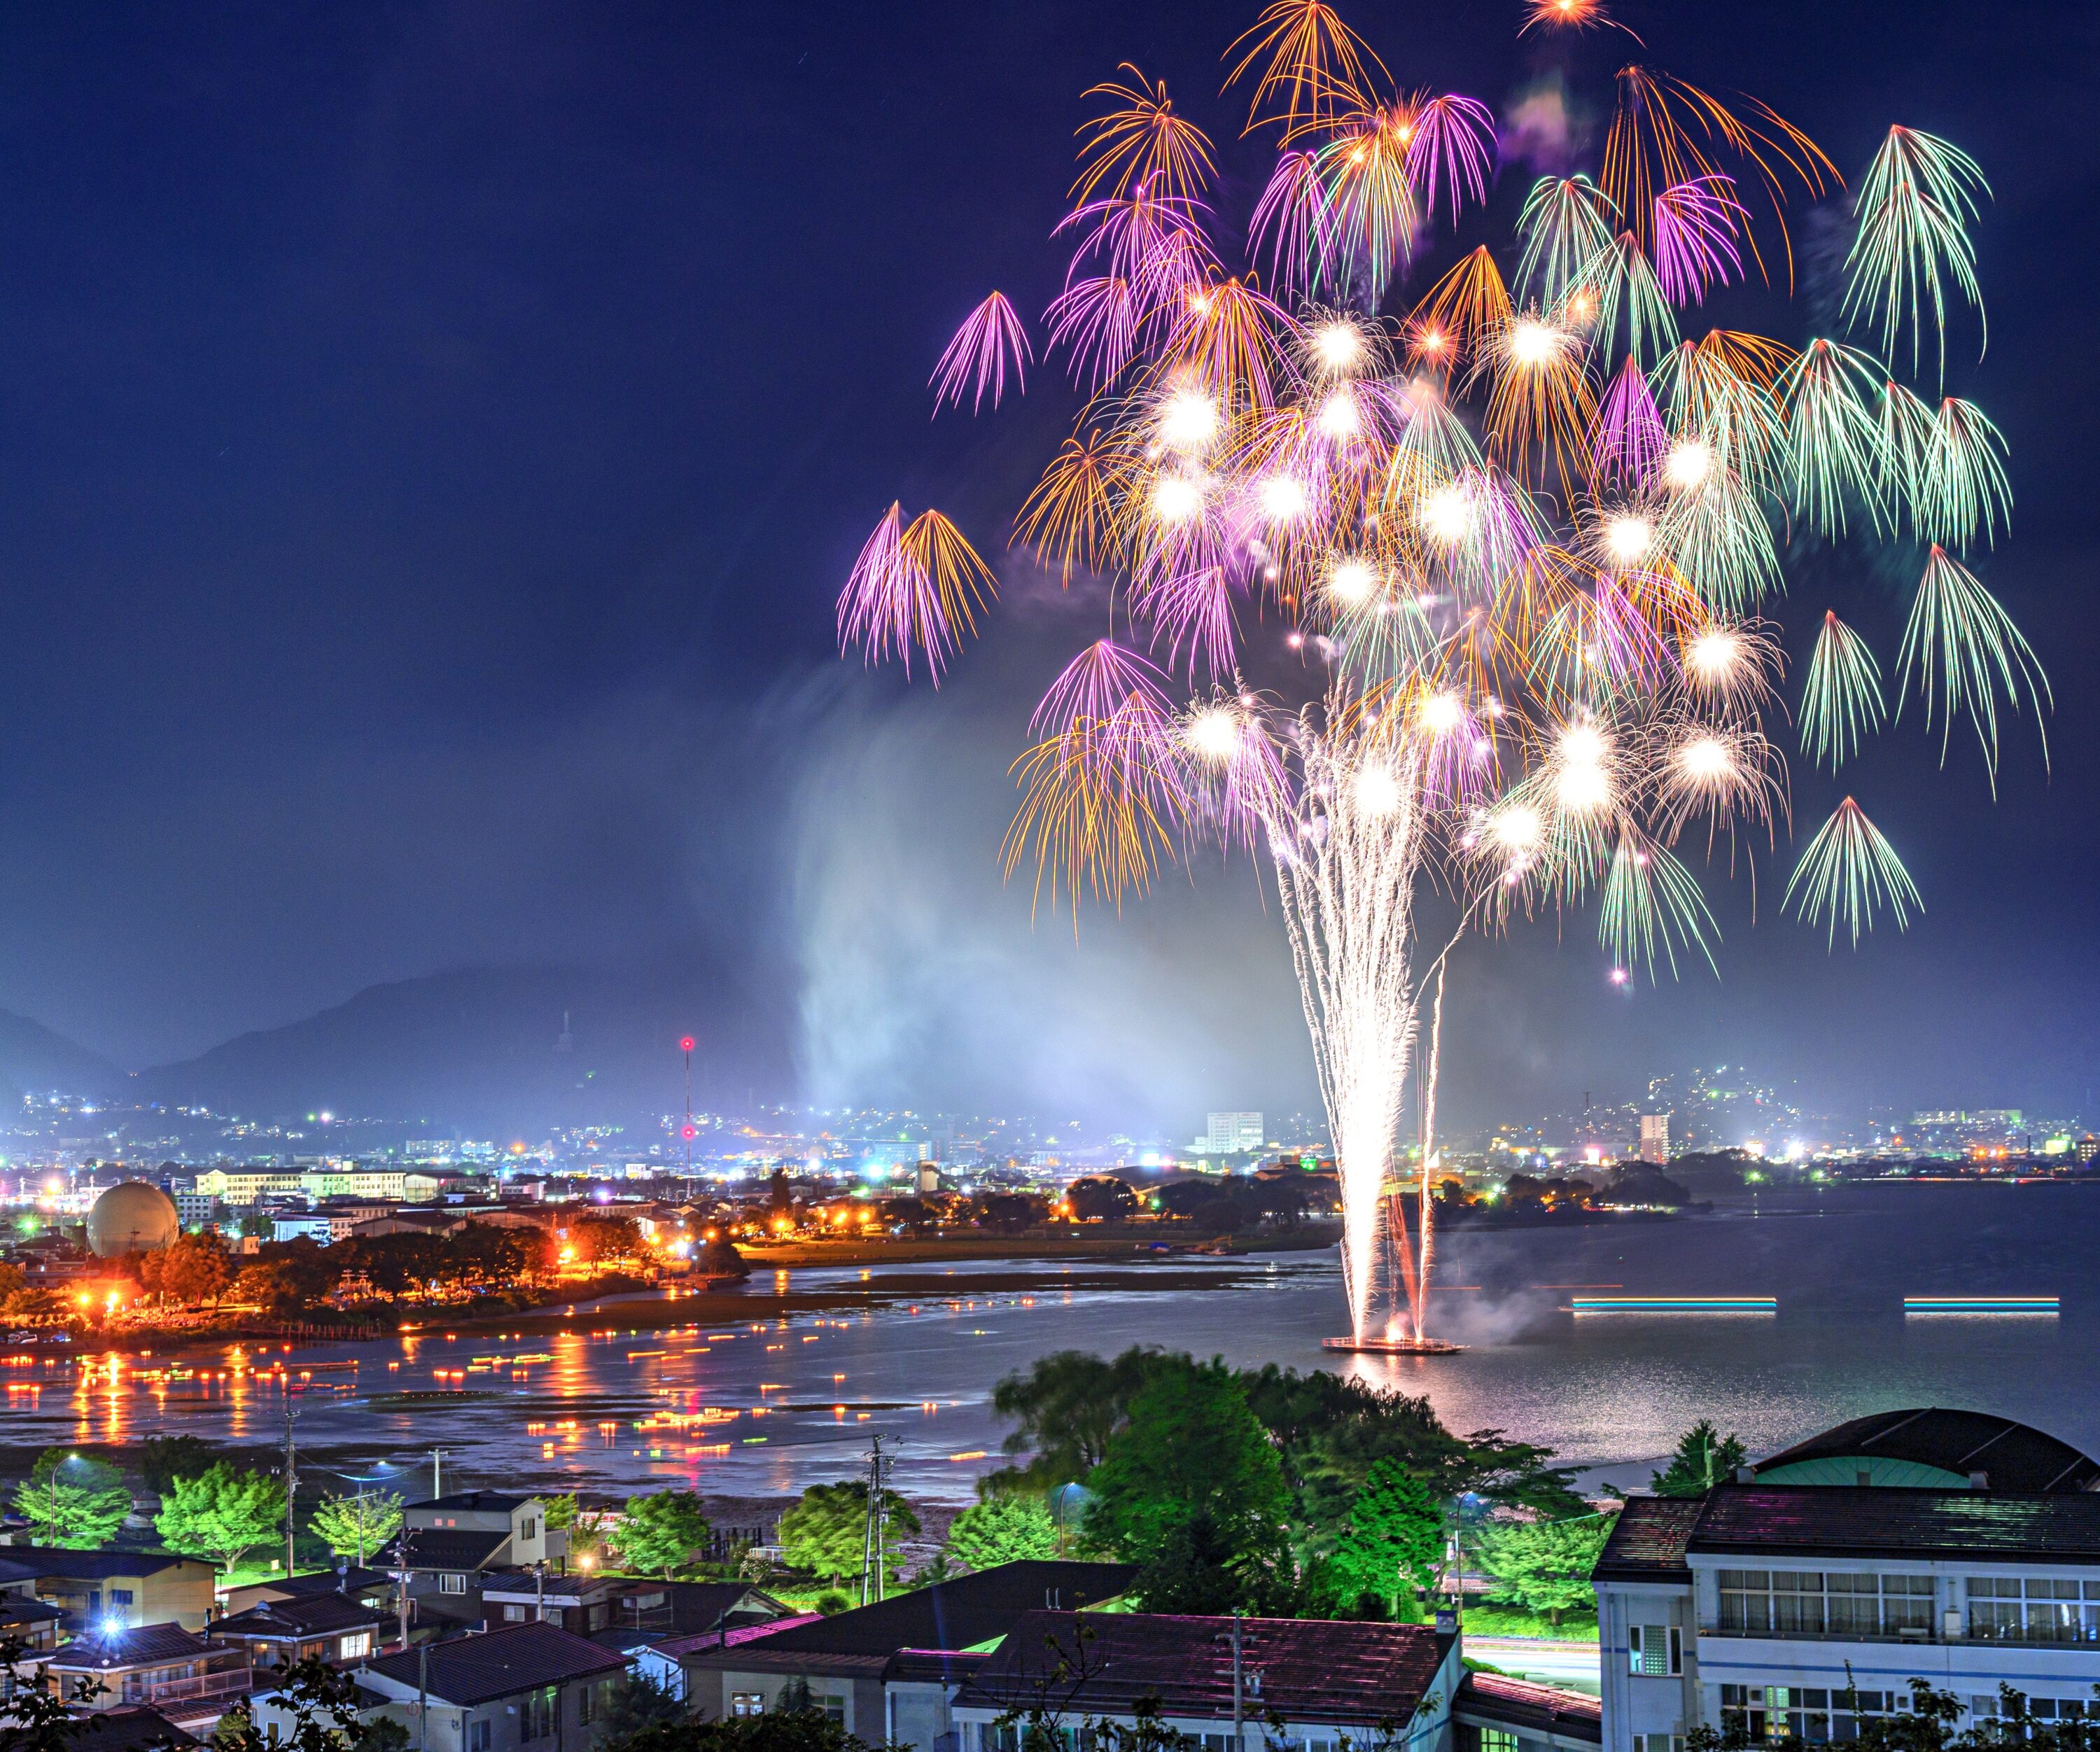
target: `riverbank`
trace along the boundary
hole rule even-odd
[[[739,1242],[739,1251],[754,1269],[801,1269],[942,1262],[952,1264],[995,1260],[1171,1260],[1184,1257],[1238,1257],[1253,1254],[1320,1251],[1339,1244],[1339,1225],[1319,1222],[1245,1235],[1207,1238],[1157,1224],[1094,1225],[1068,1233],[1007,1235],[970,1232],[936,1237],[843,1238],[768,1244]]]

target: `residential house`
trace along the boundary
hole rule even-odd
[[[481,1595],[488,1623],[545,1621],[583,1634],[636,1645],[667,1636],[779,1621],[792,1614],[793,1609],[748,1584],[664,1582],[589,1570],[547,1571],[514,1569],[483,1575]]]
[[[199,1745],[197,1738],[165,1713],[143,1706],[88,1712],[78,1711],[65,1732],[68,1745],[77,1752],[160,1752],[162,1748],[175,1752]]]
[[[547,1529],[545,1503],[536,1497],[471,1489],[414,1503],[406,1508],[398,1554],[410,1577],[408,1589],[418,1615],[463,1625],[479,1625],[488,1616],[481,1591],[490,1573],[530,1567],[539,1563],[558,1564],[567,1552],[567,1532]]]
[[[2019,1691],[2042,1720],[2095,1714],[2100,1656],[2100,1465],[2050,1436],[2001,1418],[1929,1407],[1855,1420],[1750,1467],[1700,1499],[1630,1498],[1595,1569],[1604,1670],[1604,1752],[1676,1752],[1693,1727],[1741,1728],[1754,1739],[1850,1739],[1861,1719],[1907,1709],[1911,1680],[1923,1679],[1962,1700],[1965,1728],[1998,1714],[2001,1685]]]
[[[1457,1634],[1430,1625],[1042,1611],[1027,1613],[957,1690],[951,1706],[961,1752],[1014,1752],[1021,1740],[1012,1714],[1039,1715],[1047,1727],[1077,1731],[1083,1721],[1135,1729],[1144,1717],[1202,1744],[1207,1752],[1338,1752],[1343,1744],[1401,1752],[1451,1752],[1454,1701],[1464,1673]]]
[[[353,1566],[345,1559],[338,1569],[309,1572],[287,1578],[279,1577],[226,1590],[220,1602],[228,1613],[244,1612],[255,1605],[320,1594],[342,1594],[365,1606],[392,1611],[397,1585],[394,1573],[383,1569]]]
[[[589,1752],[626,1661],[572,1631],[532,1622],[420,1645],[412,1650],[376,1657],[353,1670],[360,1687],[380,1701],[360,1712],[365,1721],[384,1715],[404,1725],[417,1752]],[[252,1706],[258,1727],[285,1726],[289,1714],[274,1695]]]
[[[198,1559],[160,1553],[75,1550],[15,1544],[0,1547],[0,1591],[29,1593],[63,1611],[64,1628],[72,1632],[172,1622],[192,1631],[202,1631],[214,1611],[216,1571],[212,1564]]]
[[[739,1632],[726,1627],[665,1639],[637,1653],[636,1666],[704,1716],[720,1719],[764,1713],[773,1708],[782,1689],[795,1681],[806,1682],[816,1705],[861,1739],[876,1744],[886,1737],[885,1668],[899,1650],[960,1652],[995,1642],[1030,1612],[1096,1607],[1123,1594],[1136,1571],[1129,1565],[1041,1560],[1004,1564],[823,1618],[805,1618]]]
[[[366,1605],[344,1594],[318,1593],[259,1604],[215,1621],[210,1635],[214,1643],[245,1650],[250,1665],[260,1670],[288,1666],[302,1659],[315,1658],[341,1666],[371,1655],[388,1635],[389,1615],[384,1609]]]
[[[142,1705],[154,1706],[237,1697],[248,1692],[253,1682],[245,1651],[214,1644],[176,1623],[156,1623],[117,1630],[90,1632],[60,1646],[45,1659],[45,1670],[60,1697],[90,1712]]]
[[[1470,1671],[1461,1682],[1452,1706],[1457,1752],[1599,1752],[1602,1737],[1600,1698],[1504,1675]]]

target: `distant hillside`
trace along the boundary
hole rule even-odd
[[[95,1097],[109,1096],[128,1088],[127,1079],[111,1061],[36,1022],[11,1012],[0,1008],[0,1092],[18,1105],[24,1094],[54,1092]]]
[[[656,970],[633,977],[561,967],[460,969],[365,989],[343,1004],[297,1023],[243,1035],[190,1060],[147,1070],[129,1082],[136,1099],[183,1102],[267,1120],[328,1109],[344,1117],[423,1121],[436,1130],[626,1121],[640,1113],[674,1110],[682,1100],[678,1037],[690,1031],[701,1041],[695,1059],[695,1105],[768,1094],[785,1084],[784,1038],[740,992],[705,974]]]

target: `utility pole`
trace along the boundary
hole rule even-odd
[[[1233,1725],[1233,1752],[1243,1752],[1242,1655],[1242,1613],[1237,1609],[1233,1612],[1232,1650]]]
[[[871,1586],[874,1601],[884,1599],[883,1560],[886,1521],[884,1482],[892,1459],[882,1451],[882,1436],[874,1436],[869,1460],[870,1467],[860,1602],[863,1606],[871,1603]]]
[[[695,1133],[692,1121],[691,1092],[692,1054],[697,1044],[694,1036],[688,1035],[682,1037],[679,1044],[684,1057],[684,1118],[682,1133],[684,1146],[685,1178],[689,1183],[691,1178],[692,1142]]]
[[[544,1622],[545,1618],[545,1560],[542,1559],[534,1564],[536,1590],[536,1622]]]
[[[443,1450],[440,1448],[434,1448],[431,1451],[433,1463],[433,1498],[442,1497],[442,1459]]]
[[[285,1526],[285,1576],[288,1581],[295,1572],[296,1494],[297,1489],[296,1449],[293,1426],[298,1414],[291,1403],[288,1383],[285,1406],[285,1467],[286,1496]]]
[[[408,1647],[409,1627],[408,1565],[407,1554],[407,1531],[404,1526],[395,1541],[397,1605],[400,1647],[404,1650]]]

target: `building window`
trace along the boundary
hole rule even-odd
[[[1680,1675],[1682,1671],[1682,1632],[1678,1627],[1659,1625],[1635,1626],[1629,1628],[1630,1671],[1636,1675],[1661,1676]]]
[[[842,1695],[818,1694],[812,1697],[811,1701],[814,1708],[833,1723],[843,1726],[845,1719],[846,1700]]]
[[[108,1600],[112,1612],[130,1609],[135,1603],[135,1590],[112,1588],[108,1592]]]
[[[1684,1752],[1685,1736],[1667,1733],[1651,1733],[1637,1737],[1637,1744],[1646,1752]]]
[[[474,1719],[469,1725],[466,1744],[468,1752],[489,1752],[492,1737],[492,1723],[487,1718]]]
[[[2031,1697],[2015,1692],[2028,1719],[2053,1721],[2100,1717],[2100,1698],[2065,1698]],[[1981,1719],[1993,1720],[2000,1718],[2004,1710],[2003,1701],[1997,1695],[1976,1696],[1969,1699],[1971,1715]]]
[[[2050,1644],[2087,1644],[2100,1641],[2100,1583],[2049,1579],[1970,1578],[1967,1581],[1969,1636],[1974,1639]]]
[[[1518,1752],[1519,1737],[1513,1732],[1498,1728],[1482,1727],[1478,1731],[1479,1752]]]
[[[537,1538],[537,1524],[533,1519],[527,1517],[523,1521],[520,1537],[523,1541],[529,1542]]]
[[[1921,1636],[1931,1631],[1935,1596],[1933,1579],[1929,1576],[1723,1569],[1718,1571],[1718,1629],[1724,1633],[1762,1635],[1864,1638]]]
[[[371,1633],[368,1631],[341,1636],[338,1647],[338,1658],[346,1660],[364,1657],[369,1653],[371,1647]]]
[[[765,1711],[765,1701],[763,1692],[739,1692],[732,1694],[730,1700],[730,1714],[734,1717],[753,1717],[764,1714]]]
[[[549,1687],[527,1693],[524,1701],[523,1738],[529,1741],[549,1737],[554,1732],[558,1693],[555,1688]]]
[[[523,1622],[526,1617],[526,1609],[523,1604],[513,1603],[505,1604],[504,1608],[504,1618],[506,1622]]]
[[[578,1720],[586,1726],[598,1719],[609,1706],[612,1684],[611,1680],[602,1680],[580,1687],[578,1697]]]
[[[1721,1688],[1723,1731],[1737,1730],[1754,1743],[1788,1739],[1820,1742],[1856,1740],[1861,1719],[1899,1713],[1908,1706],[1907,1694],[1895,1692],[1723,1684]]]
[[[466,1591],[467,1577],[462,1573],[440,1573],[439,1578],[439,1592],[443,1595],[464,1595]]]

